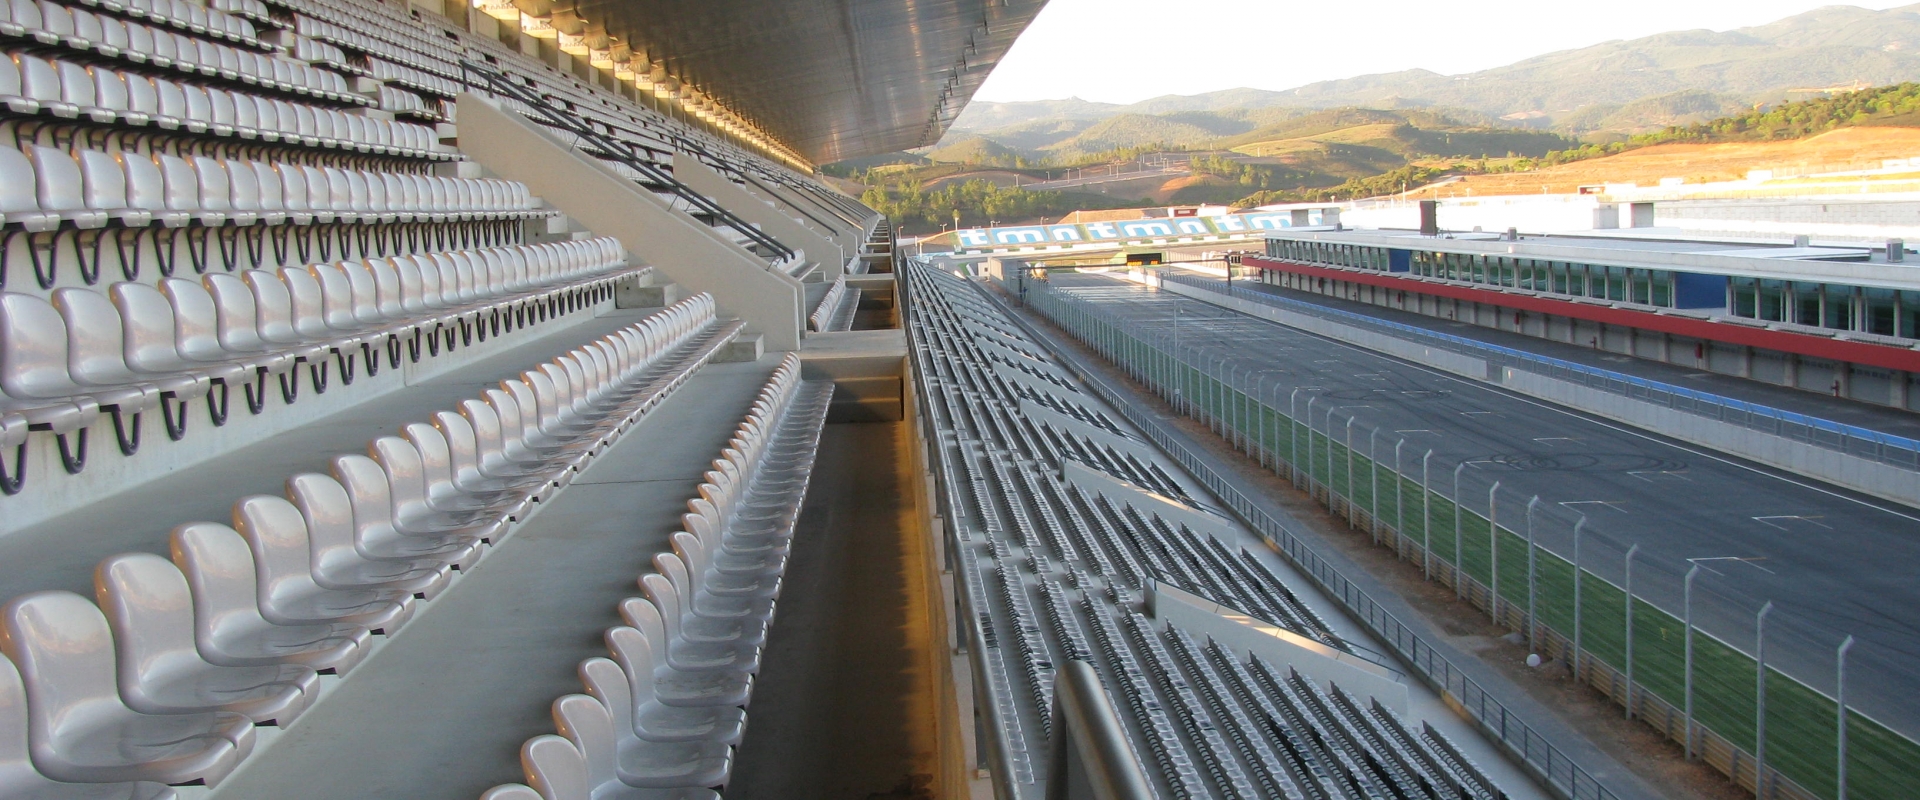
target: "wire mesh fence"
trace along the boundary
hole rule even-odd
[[[1895,702],[1906,693],[1902,654],[1837,633],[1817,609],[1788,608],[1743,595],[1728,574],[1749,566],[1730,559],[1656,560],[1606,533],[1604,504],[1583,508],[1522,495],[1500,480],[1509,463],[1441,458],[1360,413],[1298,388],[1282,395],[1224,357],[1179,342],[1178,335],[1122,318],[1094,303],[1040,283],[1025,294],[1028,304],[1168,402],[1319,501],[1501,625],[1522,635],[1532,653],[1557,663],[1622,706],[1624,715],[1647,723],[1762,798],[1905,798],[1920,767],[1920,745],[1861,711],[1858,696]],[[1431,681],[1455,696],[1494,736],[1524,755],[1539,747],[1563,787],[1578,789],[1583,773],[1528,729],[1509,734],[1510,714],[1198,461],[1170,440],[1160,442],[1256,525],[1267,539],[1329,588]],[[1143,429],[1158,429],[1131,405],[1112,397]]]

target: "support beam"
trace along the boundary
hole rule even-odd
[[[631,180],[568,147],[531,122],[478,96],[463,93],[458,99],[460,150],[495,174],[527,184],[531,191],[598,234],[617,238],[629,252],[688,290],[713,294],[722,310],[745,321],[751,331],[763,333],[768,351],[797,351],[808,313],[800,283],[662,200]]]

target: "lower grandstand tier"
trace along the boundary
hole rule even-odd
[[[1070,659],[1092,663],[1119,714],[1132,749],[1159,796],[1260,798],[1503,797],[1533,789],[1484,770],[1433,722],[1410,719],[1405,679],[1356,636],[1328,623],[1306,584],[1281,565],[1119,415],[1112,412],[973,281],[915,260],[906,270],[907,319],[943,512],[951,523],[951,557],[980,686],[984,753],[1015,797],[1045,795],[1048,741],[1061,735],[1050,712],[1056,670]]]

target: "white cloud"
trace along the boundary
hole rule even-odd
[[[1539,54],[1675,30],[1706,28],[1720,30],[1762,24],[1829,4],[1820,0],[1609,0],[1597,3],[1562,0],[1349,0],[1342,2],[1298,2],[1292,0],[1052,0],[980,90],[976,99],[998,101],[1078,98],[1123,104],[1165,94],[1193,94],[1242,86],[1278,90],[1316,81],[1419,68],[1454,75],[1494,67]],[[1868,0],[1862,7],[1891,8],[1912,0]]]

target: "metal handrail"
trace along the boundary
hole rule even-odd
[[[1070,660],[1057,671],[1053,712],[1054,720],[1046,800],[1151,800],[1154,796],[1138,755],[1132,749],[1119,716],[1093,667],[1085,660]]]
[[[793,259],[795,251],[677,179],[653,163],[634,154],[632,145],[601,133],[577,117],[562,112],[541,95],[516,84],[498,70],[462,58],[463,83],[471,88],[475,83],[466,77],[475,74],[488,91],[505,96],[533,110],[540,118],[540,124],[566,131],[582,140],[604,157],[627,166],[691,205],[700,213],[710,216],[716,224],[733,229],[753,243],[770,251],[776,263]]]
[[[1550,357],[1361,314],[1263,293],[1217,280],[1187,275],[1162,275],[1161,280],[1228,294],[1234,297],[1325,318],[1334,318],[1452,345],[1551,377],[1555,371],[1579,376],[1587,386],[1634,398],[1636,388],[1643,399],[1662,401],[1671,408],[1699,413],[1702,406],[1719,410],[1713,418],[1752,429],[1785,436],[1854,455],[1863,455],[1859,450],[1845,446],[1849,439],[1872,445],[1870,457],[1879,462],[1911,469],[1920,469],[1920,441],[1904,437]],[[1794,437],[1789,428],[1803,431]],[[1765,425],[1756,424],[1757,419],[1769,422]]]

